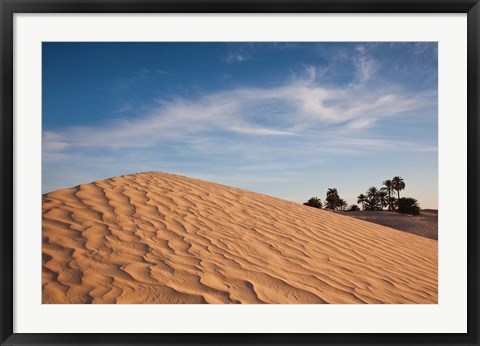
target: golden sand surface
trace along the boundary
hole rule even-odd
[[[117,177],[52,192],[43,196],[42,237],[42,303],[221,303],[437,303],[437,241],[399,231],[383,226],[257,193],[191,178],[159,172],[148,172]]]

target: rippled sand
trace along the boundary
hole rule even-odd
[[[149,172],[118,177],[53,192],[43,196],[43,303],[437,303],[437,241],[402,232],[383,226],[260,194],[190,178],[165,173]]]

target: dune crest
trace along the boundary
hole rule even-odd
[[[56,191],[43,196],[42,239],[43,279],[42,301],[47,303],[437,303],[437,241],[405,233],[386,227],[264,195],[208,182],[165,173],[149,172],[117,177]]]

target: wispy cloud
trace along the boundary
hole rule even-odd
[[[112,87],[118,90],[126,90],[132,87],[137,83],[146,80],[150,78],[158,78],[162,75],[168,74],[168,72],[161,69],[140,68],[134,73],[130,75],[118,77],[112,81]]]
[[[246,61],[250,59],[250,57],[249,55],[245,53],[235,52],[236,53],[231,53],[225,57],[224,61],[227,63],[235,63],[242,62]]]
[[[215,92],[190,100],[179,98],[162,101],[144,116],[114,121],[102,126],[68,128],[62,131],[46,131],[43,136],[43,147],[46,152],[64,150],[81,147],[112,149],[147,148],[164,143],[185,140],[190,137],[214,137],[212,134],[237,135],[236,140],[250,140],[239,136],[297,136],[314,135],[318,137],[325,137],[332,133],[337,134],[363,136],[366,130],[385,119],[400,114],[404,117],[413,116],[412,111],[421,112],[436,106],[436,91],[429,91],[412,94],[401,90],[398,86],[385,84],[370,85],[368,75],[374,72],[362,62],[358,65],[359,81],[345,88],[322,86],[317,79],[317,69],[312,66],[305,66],[302,73],[295,76],[282,86],[267,88],[240,88]]]
[[[115,110],[112,112],[115,114],[124,113],[129,111],[133,108],[131,104],[127,103],[123,104]]]
[[[43,149],[49,152],[56,152],[67,148],[69,145],[66,140],[65,140],[61,134],[53,132],[47,132],[43,132],[42,140],[43,148]]]

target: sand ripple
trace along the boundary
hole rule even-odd
[[[437,303],[437,241],[405,233],[386,227],[305,206],[260,194],[212,183],[165,173],[151,172],[117,177],[43,195],[43,257],[43,303]]]

